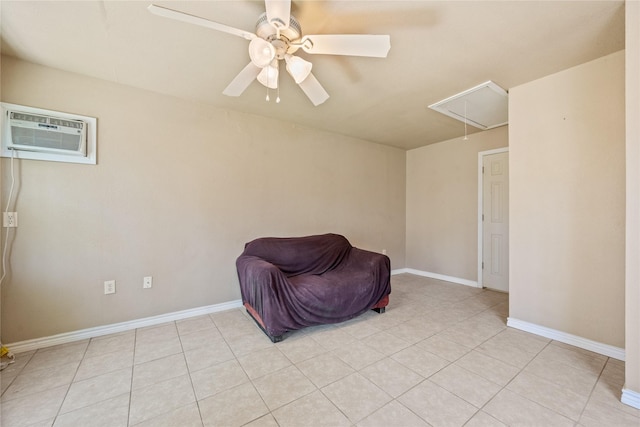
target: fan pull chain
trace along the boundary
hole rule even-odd
[[[280,89],[279,80],[279,72],[277,76],[276,86],[277,94],[276,103],[280,103],[280,98],[279,93]]]

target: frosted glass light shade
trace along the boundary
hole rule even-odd
[[[257,77],[258,81],[265,86],[271,89],[276,89],[278,84],[278,77],[279,71],[277,66],[277,62],[275,60],[276,66],[272,65],[265,66],[260,72]]]
[[[286,65],[286,69],[293,78],[297,85],[306,79],[311,72],[312,68],[312,63],[301,58],[287,54],[285,57]]]
[[[275,57],[276,53],[274,46],[266,40],[257,37],[252,39],[249,45],[249,55],[253,64],[261,68],[265,67],[270,64]]]

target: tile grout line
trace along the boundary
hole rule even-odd
[[[471,420],[481,409],[472,404],[462,397],[430,380],[430,378],[452,365],[461,358],[451,361],[444,359],[449,363],[437,370],[427,377],[425,377],[411,368],[397,361],[396,362],[423,378],[420,382],[415,385],[396,397],[391,396],[393,401],[394,401],[406,408],[420,419],[428,423],[429,422],[411,409],[402,404],[398,399],[402,396],[408,393],[422,384],[427,381],[461,399],[477,409],[471,417],[465,421],[465,424]],[[492,307],[499,304],[495,304],[475,314],[460,320],[451,326],[422,339],[422,340],[412,344],[405,348],[418,347],[418,344],[427,340],[443,332],[456,326],[462,322],[487,311]],[[468,351],[465,355],[474,350],[481,345],[504,331],[504,329],[502,329],[484,341]],[[385,355],[385,357],[395,361],[391,356],[398,353],[404,349],[402,349],[390,355]],[[424,351],[442,359],[442,357],[425,349]],[[465,301],[476,296],[470,296],[460,301]],[[467,347],[454,341],[448,340],[456,344]],[[406,323],[408,320],[402,323]]]
[[[129,404],[127,410],[127,416],[126,425],[129,426],[131,421],[131,412],[133,392],[133,382],[135,370],[136,353],[138,338],[138,334],[139,328],[136,328],[134,332],[133,347],[133,353],[131,371],[131,377],[129,395]]]
[[[234,357],[234,359],[243,371],[248,380],[248,382],[251,386],[255,392],[260,398],[262,402],[267,409],[267,414],[264,414],[254,419],[249,421],[243,425],[248,424],[266,415],[270,415],[275,419],[273,415],[271,410],[264,399],[262,395],[256,387],[253,381],[248,374],[238,359],[239,355],[233,349],[227,340],[224,334],[219,329],[211,313],[209,316],[216,327],[219,331],[222,338]],[[242,309],[237,309],[240,313],[244,316]],[[214,396],[224,392],[224,390],[213,395]],[[232,388],[236,388],[240,386],[236,386]],[[202,413],[200,413],[200,414],[202,418]],[[203,423],[204,426],[204,420]]]
[[[79,362],[75,372],[68,386],[64,396],[53,419],[52,425],[54,425],[60,415],[60,412],[69,394],[69,392],[73,384],[81,365],[86,355],[91,339],[87,343],[81,358]],[[38,352],[38,349],[34,355]],[[74,411],[69,411],[72,412]]]
[[[37,352],[37,351],[38,350],[34,351],[29,355],[28,359],[22,367],[18,369],[18,371],[13,377],[7,386],[4,390],[0,395],[0,402],[2,401],[1,400],[4,396],[13,383],[26,367]],[[2,375],[0,372],[0,379]]]
[[[529,362],[527,362],[523,368],[490,400],[492,400],[501,392],[505,389],[510,392],[516,394],[521,397],[552,412],[565,418],[570,421],[575,425],[579,424],[579,420],[585,408],[588,403],[588,399],[583,408],[580,416],[577,421],[570,418],[570,417],[557,411],[556,410],[545,405],[544,404],[531,399],[527,396],[522,395],[522,394],[515,391],[507,388],[520,374],[524,373],[524,370],[541,354],[543,350],[551,346],[554,340],[550,339],[548,343],[539,351],[536,354]],[[541,379],[546,381],[546,379],[534,374],[529,374]],[[596,382],[593,387],[597,384],[597,379]],[[486,406],[486,404],[482,407]]]
[[[494,418],[493,416],[483,411],[484,407],[487,405],[515,379],[541,351],[549,345],[549,341],[523,368],[518,368],[520,369],[516,375],[503,386],[501,386],[493,381],[489,379],[485,378],[480,375],[483,378],[501,387],[487,402],[479,408],[475,405],[452,391],[440,386],[432,381],[431,382],[436,385],[442,388],[448,392],[461,399],[477,409],[475,413],[467,420],[465,421],[465,425],[476,415],[481,411]],[[482,351],[476,350],[481,346],[505,331],[509,329],[505,324],[505,328],[502,329],[472,348],[465,355],[469,354],[473,351],[477,351],[482,354],[484,354]],[[461,320],[457,322],[453,325],[449,327],[440,332],[446,331],[456,326],[462,322],[481,314],[502,303],[496,303],[472,316]],[[460,358],[464,357],[464,355],[459,358],[451,362],[447,365],[434,373],[424,380],[428,380],[439,372],[448,367],[455,364]],[[485,356],[497,361],[504,363],[506,363],[489,355],[485,355]],[[461,366],[455,365],[466,371],[473,373]],[[431,337],[441,333],[439,332],[431,336]],[[462,344],[452,341],[454,343],[462,345]],[[472,296],[466,299],[472,298]],[[421,342],[425,340],[419,341]],[[508,364],[512,366],[514,365]]]
[[[197,395],[193,382],[192,373],[189,367],[186,357],[185,350],[182,339],[182,335],[179,330],[176,322],[176,328],[178,332],[178,338],[180,342],[182,353],[183,358],[188,375],[194,397],[195,403],[198,410],[198,415],[203,426],[204,426],[204,420],[202,416],[202,412],[200,406],[200,402]],[[214,327],[218,330],[213,319],[211,319],[209,315],[207,317]]]
[[[536,353],[523,367],[519,369],[518,373],[513,376],[490,400],[486,402],[481,409],[484,409],[490,402],[494,400],[496,396],[506,389],[511,392],[518,394],[520,396],[520,394],[506,388],[514,381],[514,379],[518,377],[544,349],[550,345],[551,340],[544,345],[541,350]],[[540,404],[531,400],[527,398],[528,400],[539,405]],[[523,396],[522,397],[526,398],[527,397]],[[555,410],[554,412],[558,413]],[[546,408],[549,409],[551,408]]]
[[[602,376],[605,369],[608,363],[611,358],[607,357],[604,364],[603,365],[597,378],[592,387],[583,407],[578,418],[578,422],[581,420],[587,407],[588,406],[594,391],[599,381]]]
[[[502,391],[502,389],[497,392],[480,408],[478,408],[470,402],[469,402],[461,396],[456,395],[454,392],[447,389],[443,387],[440,388],[442,388],[448,392],[452,394],[473,406],[477,409],[471,417],[465,421],[465,425],[466,424],[478,414],[484,407],[487,403],[495,398],[496,395]],[[475,350],[483,344],[487,342],[503,332],[506,329],[502,329],[493,335],[474,347],[468,352],[465,355],[470,353]],[[459,357],[456,361],[450,362],[450,363],[436,372],[434,372],[431,376],[426,378],[425,381],[427,380],[434,375],[441,371],[447,367],[453,365],[457,360],[461,359]],[[456,325],[458,324],[467,319],[465,319],[456,323]],[[434,384],[440,387],[440,386],[432,381],[430,381]],[[487,379],[488,381],[493,382],[493,381]],[[463,369],[465,368],[461,367],[459,368]],[[485,312],[483,311],[478,314]],[[455,326],[454,324],[452,327]],[[446,330],[450,328],[445,329]],[[497,360],[499,359],[494,359]]]

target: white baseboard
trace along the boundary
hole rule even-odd
[[[140,319],[64,333],[51,336],[11,343],[5,345],[14,353],[19,353],[82,340],[135,329],[188,318],[227,310],[242,307],[241,299],[225,303],[191,309]],[[477,286],[477,283],[463,279],[415,270],[404,268],[390,271],[392,275],[406,273],[414,274],[466,285],[471,286]]]
[[[428,272],[410,268],[402,268],[404,269],[393,270],[390,274],[398,274],[407,273],[416,275],[454,283],[474,287],[479,287],[478,281],[476,281],[444,275],[436,273]]]
[[[622,393],[621,402],[640,410],[640,393],[629,389],[623,388]]]
[[[616,359],[621,361],[625,361],[625,349],[601,343],[564,332],[516,319],[509,317],[507,320],[507,326],[548,338],[571,345]]]
[[[156,325],[164,323],[209,314],[242,307],[242,300],[235,300],[229,302],[179,311],[125,322],[91,328],[39,338],[18,342],[5,345],[14,353],[19,353],[87,339],[131,330]]]

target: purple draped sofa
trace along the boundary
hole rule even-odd
[[[353,247],[345,237],[337,234],[325,234],[314,236],[287,238],[260,238],[247,243],[243,252],[236,261],[243,303],[248,312],[274,343],[280,341],[285,332],[315,325],[341,322],[355,317],[371,309],[382,313],[388,303],[390,291],[390,261],[387,256]]]

